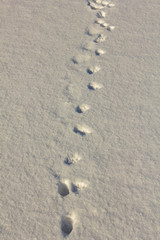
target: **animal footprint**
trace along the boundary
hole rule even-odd
[[[104,8],[104,6],[103,5],[99,5],[93,2],[89,2],[89,7],[90,5],[91,9],[95,10],[99,10]]]
[[[64,236],[68,236],[72,231],[74,227],[74,225],[76,221],[76,217],[74,213],[66,215],[64,215],[61,220],[61,229]]]
[[[63,197],[67,196],[70,192],[77,193],[80,191],[78,190],[82,190],[88,186],[88,183],[86,181],[84,182],[80,180],[77,180],[73,183],[67,179],[63,180],[58,183],[58,190],[59,194]]]
[[[74,132],[77,133],[78,133],[83,136],[87,134],[90,134],[92,131],[88,126],[84,125],[76,125],[78,126],[74,127]]]
[[[99,43],[100,42],[104,42],[106,38],[103,34],[99,34],[95,40],[94,41],[94,42]]]
[[[77,106],[76,111],[79,113],[83,113],[90,109],[90,106],[86,104],[82,104],[82,105]]]
[[[68,195],[70,191],[70,185],[71,185],[69,180],[67,179],[64,180],[60,182],[59,182],[58,186],[58,190],[59,194],[63,197]]]
[[[109,31],[113,31],[115,28],[115,26],[108,26],[107,29]]]
[[[101,89],[103,86],[102,84],[95,82],[90,83],[88,84],[88,88],[91,90]]]
[[[77,153],[73,154],[75,155],[69,156],[67,157],[64,162],[69,165],[76,163],[81,160],[81,156]]]
[[[96,72],[100,71],[100,67],[98,66],[93,66],[89,68],[87,68],[87,72],[90,74],[96,73]]]
[[[99,18],[95,20],[95,23],[100,24],[100,25],[104,23],[104,20],[103,19],[99,19]]]
[[[101,23],[103,24],[100,24],[101,27],[105,27],[109,26],[109,24],[105,22]]]
[[[105,6],[103,7],[108,6],[109,2],[104,0],[105,1],[101,1],[102,6]]]
[[[100,18],[105,18],[106,14],[104,11],[100,11],[97,13],[97,17]]]
[[[108,3],[110,4],[107,4],[107,7],[111,8],[115,6],[116,5],[112,3]]]
[[[101,55],[105,54],[105,51],[101,49],[97,49],[96,51],[95,49],[95,54],[97,55]]]
[[[94,3],[101,4],[102,0],[92,0]]]
[[[74,193],[78,193],[80,189],[81,190],[82,190],[88,186],[88,184],[89,183],[85,182],[78,180],[77,180],[73,183],[72,184],[72,190]]]

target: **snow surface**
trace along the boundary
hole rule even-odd
[[[68,240],[160,240],[160,234],[160,118],[160,84],[159,80],[160,50],[160,0],[135,0],[111,1],[116,5],[110,8],[106,6],[103,10],[106,14],[105,21],[116,28],[110,31],[95,23],[97,14],[100,10],[93,10],[85,0],[1,0],[1,88],[1,143],[2,148],[1,161],[1,220],[0,227],[2,240],[63,240],[66,234]],[[88,88],[88,84],[95,81],[104,88],[92,90]],[[85,112],[78,112],[76,107],[86,104],[91,107]],[[100,71],[89,74],[86,69],[100,65]],[[102,34],[106,37],[105,41],[96,43],[97,33]],[[78,125],[85,133],[74,131]],[[95,54],[99,48],[104,55]],[[92,129],[88,135],[88,129]]]

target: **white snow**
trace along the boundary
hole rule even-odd
[[[0,43],[1,51],[1,79],[0,94],[2,103],[0,120],[1,124],[1,205],[0,240],[63,240],[66,236],[68,240],[160,240],[160,129],[160,84],[159,80],[160,70],[160,36],[159,32],[160,14],[160,0],[126,0],[120,1],[52,0],[1,0],[1,39]],[[109,22],[109,26],[116,26],[113,32],[96,24],[95,20],[101,8],[105,12],[104,22]],[[88,74],[87,70],[88,66],[100,66],[99,71],[94,74]],[[90,30],[90,36],[86,33],[86,29]],[[82,111],[78,112],[76,106],[80,107]],[[95,87],[95,91],[90,90]]]

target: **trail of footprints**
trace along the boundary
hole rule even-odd
[[[98,56],[105,54],[105,52],[103,49],[99,48],[100,44],[106,40],[106,35],[105,30],[112,31],[116,28],[105,21],[106,14],[105,9],[106,7],[111,8],[116,5],[105,0],[88,0],[87,2],[90,9],[96,12],[95,13],[96,19],[94,23],[94,27],[87,30],[87,34],[91,36],[95,36],[94,40],[82,49],[89,51],[94,51],[95,55]],[[76,180],[72,182],[68,179],[59,179],[58,188],[58,192],[64,199],[67,195],[72,194],[77,194],[88,186],[88,182],[86,181]],[[65,238],[73,231],[76,220],[76,216],[75,212],[71,212],[61,217],[61,230]],[[82,136],[92,133],[94,131],[90,127],[84,124],[78,124],[73,128],[73,132]],[[81,160],[81,156],[76,152],[73,156],[67,156],[64,162],[67,165],[76,164]],[[91,56],[83,54],[85,55],[80,55],[72,58],[73,63],[78,64],[82,62],[88,62]],[[86,87],[90,90],[98,90],[104,87],[100,82],[91,81]],[[75,111],[79,114],[83,114],[91,108],[88,104],[84,103],[76,107]],[[100,66],[94,65],[96,66],[87,66],[86,72],[91,75],[96,73],[101,70]],[[96,25],[100,25],[104,33],[103,34],[101,30],[97,31]],[[96,45],[96,49],[95,47],[94,43]]]

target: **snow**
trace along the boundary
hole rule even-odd
[[[100,2],[80,0],[39,0],[35,1],[27,0],[2,0],[0,4],[1,8],[1,95],[1,169],[1,240],[62,240],[66,237],[70,240],[160,240],[160,163],[159,159],[160,151],[160,109],[159,105],[160,99],[159,67],[160,61],[160,39],[159,30],[160,14],[160,2],[156,0],[131,1],[127,0],[122,1],[114,0],[102,6]],[[95,23],[98,11],[103,7],[106,16],[104,19],[110,26],[115,27],[113,32]],[[89,74],[86,70],[92,66],[99,66],[100,70],[94,74]],[[89,106],[86,111],[77,112],[77,106]],[[89,86],[104,86],[94,91],[90,90]],[[102,36],[104,41],[95,42],[98,36]],[[88,35],[87,29],[91,30]]]

